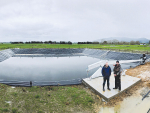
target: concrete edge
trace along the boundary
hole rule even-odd
[[[123,90],[117,94],[109,98],[106,97],[100,93],[95,89],[87,83],[83,80],[85,79],[82,79],[82,83],[86,86],[90,88],[97,94],[101,97],[106,101],[108,102],[112,99],[119,95],[120,95],[125,91],[129,89],[137,84],[141,82],[141,79],[127,88]]]
[[[127,88],[123,90],[117,94],[107,99],[110,100],[115,97],[119,95],[120,95],[127,90],[128,90],[132,87],[141,82],[141,79],[139,80]]]
[[[84,85],[90,87],[94,92],[105,100],[108,101],[108,98],[103,95],[96,90],[94,88],[84,81],[84,80],[83,78],[82,82]]]

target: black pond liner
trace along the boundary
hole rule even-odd
[[[91,49],[8,49],[6,50],[0,51],[0,62],[4,62],[3,61],[8,59],[11,57],[64,57],[83,56],[87,56],[96,58],[100,59],[100,56],[107,52],[108,52],[106,56],[105,57],[101,57],[101,59],[114,60],[136,60],[141,58],[142,54],[134,53],[117,52],[113,51],[109,51],[109,52],[105,50]],[[49,85],[55,86],[72,85],[74,85],[81,84],[83,78],[78,78],[76,79],[69,80],[55,81],[19,81],[9,81],[1,80],[0,83],[6,84],[12,86],[27,86],[25,87],[34,86],[51,86]],[[129,67],[135,67],[139,65],[139,62],[135,63],[127,63],[131,66]],[[150,55],[147,55],[147,58],[150,58]]]

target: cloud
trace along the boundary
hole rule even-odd
[[[0,41],[28,41],[37,40],[41,41],[50,40],[63,41],[61,40],[68,41],[91,41],[102,38],[113,37],[126,37],[139,38],[144,37],[150,39],[149,28],[150,30],[150,26],[149,19],[150,21],[150,16],[149,12],[150,8],[148,4],[150,3],[148,0],[131,0],[133,1],[125,0],[113,0],[115,1],[109,0],[91,0],[93,1],[87,0],[29,0],[6,0],[4,1],[0,0],[1,4],[0,5]]]

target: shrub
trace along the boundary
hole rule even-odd
[[[12,111],[12,113],[17,113],[18,110],[15,108],[13,108]]]
[[[6,108],[0,108],[1,111],[3,112],[7,112],[10,111]]]
[[[40,98],[40,95],[36,95],[35,98]]]

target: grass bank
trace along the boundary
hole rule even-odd
[[[83,85],[69,86],[51,86],[39,87],[35,86],[31,87],[19,87],[13,88],[13,87],[2,84],[0,84],[0,90],[1,88],[0,95],[2,96],[0,99],[0,112],[22,113],[46,113],[44,112],[53,113],[66,113],[75,112],[73,113],[80,112],[92,113],[97,112],[94,110],[96,110],[94,105],[97,104],[100,102],[98,98],[91,93],[91,92],[86,90],[86,89]],[[99,101],[98,103],[97,103],[97,99]]]
[[[93,44],[74,44],[70,45],[66,44],[0,44],[0,49],[16,48],[23,48],[21,49],[26,48],[84,48],[99,49],[112,50],[127,51],[143,51],[147,52],[146,51],[150,52],[150,45],[109,45]]]

